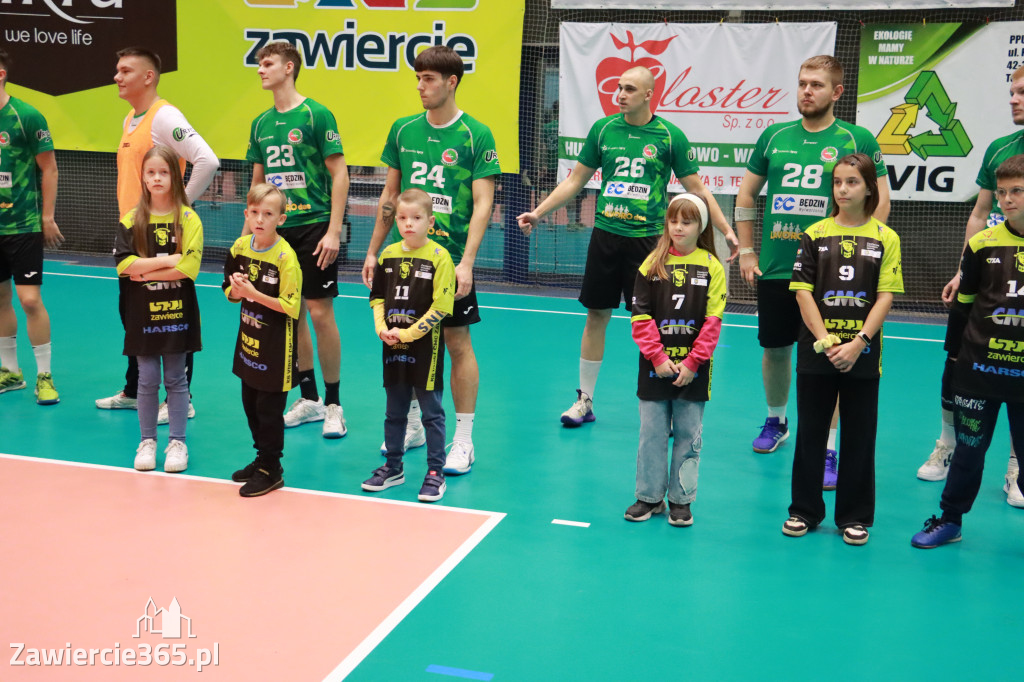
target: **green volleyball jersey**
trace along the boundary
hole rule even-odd
[[[994,193],[997,185],[995,172],[999,165],[1011,157],[1020,154],[1024,154],[1024,131],[1019,131],[1000,138],[990,144],[985,153],[976,181],[979,187]],[[987,227],[993,227],[1005,221],[1005,217],[1002,212],[994,195],[987,220]]]
[[[814,224],[802,233],[800,247],[796,253],[789,290],[810,290],[828,332],[837,336],[845,343],[853,339],[861,329],[880,292],[903,293],[900,242],[898,235],[890,228],[873,218],[862,226],[850,227],[839,225],[831,217]],[[824,353],[816,353],[813,348],[815,339],[805,324],[800,326],[797,372],[812,374],[827,374],[838,372]],[[850,375],[864,378],[878,378],[881,373],[882,333],[880,329],[872,343],[850,371]]]
[[[668,201],[667,190],[673,171],[679,179],[699,172],[689,142],[678,127],[656,115],[644,126],[629,125],[621,113],[598,120],[591,128],[577,161],[588,167],[598,169],[602,187],[596,208],[595,227],[627,237],[645,237],[661,234]]]
[[[9,100],[0,111],[0,235],[40,232],[42,204],[41,173],[35,159],[38,154],[55,150],[45,117],[31,105],[11,96]]]
[[[287,226],[292,227],[329,221],[331,212],[332,177],[324,162],[331,155],[344,154],[334,115],[325,107],[307,97],[301,104],[290,110],[279,113],[273,106],[253,121],[246,160],[263,165],[266,181],[283,190],[287,199]]]
[[[432,198],[435,223],[429,237],[445,248],[455,260],[461,260],[467,239],[470,219],[474,208],[472,186],[473,180],[501,174],[493,135],[488,127],[463,112],[445,126],[433,126],[423,113],[398,119],[391,127],[381,158],[382,163],[401,172],[401,191],[416,188],[426,191]],[[399,231],[395,227],[391,233],[392,243],[400,240]]]
[[[771,125],[761,134],[747,164],[747,170],[767,179],[767,194],[759,259],[761,279],[790,279],[802,233],[811,225],[831,215],[832,171],[838,159],[852,153],[864,153],[874,161],[878,178],[888,174],[877,141],[867,129],[838,120],[822,131],[808,133],[801,120]]]

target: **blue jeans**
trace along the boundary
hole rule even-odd
[[[676,504],[691,504],[696,498],[704,403],[679,399],[671,401],[652,401],[640,400],[640,438],[637,458],[636,499],[653,504],[663,501],[667,493],[669,502]],[[673,434],[673,444],[670,463],[666,466],[670,429]]]
[[[161,360],[163,361],[164,384],[167,396],[171,440],[185,440],[189,396],[186,369],[186,353],[174,353],[170,354],[138,357],[139,376],[138,381],[138,415],[142,439],[156,439],[156,434],[159,402],[158,391],[160,384]]]

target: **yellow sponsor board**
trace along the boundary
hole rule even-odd
[[[244,159],[252,119],[272,105],[272,96],[260,88],[254,55],[262,43],[285,39],[297,45],[304,61],[297,83],[299,92],[327,106],[336,116],[348,164],[378,165],[389,127],[396,118],[421,111],[412,62],[418,52],[433,44],[448,44],[462,56],[468,70],[456,95],[460,107],[492,128],[504,172],[517,172],[520,55],[525,0],[176,0],[177,68],[162,75],[158,93],[180,109],[221,158]],[[88,54],[104,32],[114,32],[123,47],[138,43],[132,23],[146,21],[132,7],[152,0],[72,0],[74,12],[55,13],[46,2],[37,0],[34,6],[18,6],[28,45],[7,45],[15,60],[9,91],[40,109],[48,119],[57,148],[115,152],[128,105],[119,99],[113,82],[116,60],[108,37],[101,54]],[[18,54],[31,51],[29,59],[38,59],[38,49],[53,58],[49,68],[76,70],[76,63],[109,59],[109,85],[95,87],[95,77],[79,90],[53,96],[18,84]],[[104,10],[103,21],[89,18],[99,11],[88,3]],[[146,26],[145,34],[161,27]],[[59,43],[62,32],[69,40]]]

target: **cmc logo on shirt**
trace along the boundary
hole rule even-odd
[[[776,214],[798,215],[803,216],[825,217],[828,206],[828,199],[823,197],[803,195],[788,195],[778,194],[773,197],[771,205],[771,213]]]

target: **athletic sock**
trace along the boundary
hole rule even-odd
[[[32,347],[37,366],[37,373],[51,373],[51,343],[47,343]]]
[[[17,358],[16,335],[9,337],[0,337],[0,365],[12,372],[17,373],[20,369]]]
[[[298,371],[299,386],[302,398],[315,402],[319,400],[319,396],[316,383],[314,370]]]
[[[769,418],[778,418],[781,425],[787,423],[786,414],[787,404],[785,404],[776,407],[768,406],[768,414]]]
[[[581,356],[580,363],[580,390],[593,400],[596,383],[602,362],[601,360],[595,361],[583,359]]]
[[[407,428],[409,427],[422,426],[421,409],[417,399],[411,400],[408,415],[408,421]]]
[[[325,382],[325,394],[324,401],[325,405],[340,405],[339,392],[340,382]]]
[[[828,439],[827,449],[835,451],[836,449],[836,442],[838,429],[834,428],[830,428],[829,432]]]
[[[954,448],[956,443],[954,427],[954,416],[953,411],[942,409],[942,424],[939,442],[949,448]]]
[[[456,427],[455,434],[453,438],[453,442],[461,442],[467,444],[472,444],[472,430],[475,413],[456,413]]]

